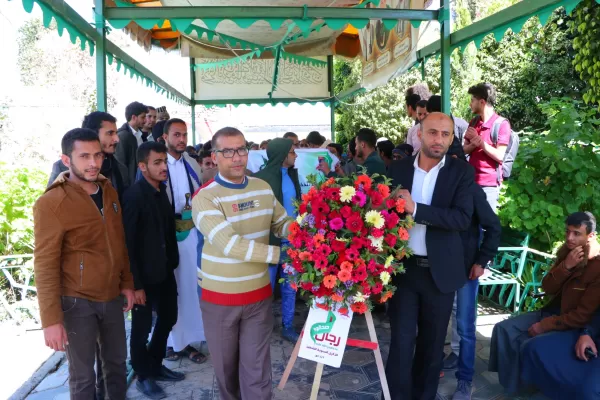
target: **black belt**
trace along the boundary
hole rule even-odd
[[[409,258],[408,258],[406,263],[410,266],[410,265],[419,267],[428,268],[429,264],[428,258],[429,257],[425,256],[414,255]]]

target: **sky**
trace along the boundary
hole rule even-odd
[[[60,139],[67,130],[80,125],[85,110],[61,107],[60,92],[49,98],[38,93],[38,88],[24,87],[21,81],[17,64],[18,52],[18,29],[30,18],[41,18],[42,14],[36,3],[31,15],[24,11],[21,0],[0,1],[0,54],[2,58],[0,65],[0,104],[9,102],[8,111],[11,129],[17,133],[14,143],[33,143],[38,146],[44,160],[56,159],[60,152]],[[234,126],[243,130],[248,127],[248,140],[259,141],[281,135],[287,131],[287,126],[294,126],[302,138],[308,133],[309,127],[320,126],[323,134],[329,137],[330,111],[324,104],[310,105],[293,104],[287,107],[283,105],[246,106],[219,108],[209,113],[205,122],[204,118],[196,118],[198,141],[210,140],[211,133],[225,126]],[[189,95],[189,59],[181,57],[175,52],[167,53],[161,49],[146,51],[121,31],[112,31],[108,38],[121,44],[125,51],[182,93]],[[190,121],[190,109],[168,100],[166,96],[160,94],[133,79],[116,76],[117,72],[108,68],[109,89],[111,79],[118,79],[118,86],[113,94],[117,99],[117,106],[109,110],[118,120],[118,124],[123,124],[125,106],[135,100],[155,107],[166,106],[171,115]],[[66,0],[69,4],[87,20],[92,21],[92,0]],[[59,48],[69,41],[66,33],[61,37],[55,35],[51,43]],[[32,125],[32,116],[45,121],[43,126]],[[279,130],[267,129],[263,132],[256,128],[261,126],[277,126]],[[4,152],[0,157],[0,161],[11,162],[12,158]],[[88,76],[93,79],[94,71],[86,71]],[[35,135],[31,139],[26,135]]]

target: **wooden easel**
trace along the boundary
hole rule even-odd
[[[348,338],[347,342],[347,346],[363,348],[369,349],[373,351],[382,388],[384,400],[391,400],[389,389],[386,379],[384,367],[371,313],[370,311],[366,311],[365,316],[370,337],[370,341],[359,340]],[[305,326],[300,335],[300,337],[296,343],[281,380],[278,386],[278,390],[283,390],[291,373],[299,353],[301,341]],[[317,363],[316,369],[311,392],[310,400],[316,400],[322,375],[324,364]]]

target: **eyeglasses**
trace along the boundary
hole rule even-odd
[[[222,154],[224,158],[233,158],[236,153],[241,157],[244,157],[248,155],[248,148],[244,147],[240,147],[242,148],[234,149],[228,149],[228,148],[220,150],[213,150],[213,152]]]

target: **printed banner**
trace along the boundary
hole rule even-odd
[[[423,22],[419,28],[414,28],[409,20],[400,20],[393,28],[388,29],[382,20],[371,20],[366,27],[360,30],[359,34],[361,45],[363,67],[362,86],[369,90],[384,84],[408,70],[417,60],[417,50],[439,37],[439,25],[436,21],[433,27],[429,22]],[[417,9],[439,9],[439,0],[382,0],[378,8]],[[438,33],[434,36],[436,27]],[[374,7],[370,3],[367,7]]]
[[[327,162],[333,171],[340,160],[327,149],[296,149],[297,158],[295,162],[295,168],[298,169],[299,181],[303,195],[309,191],[311,186],[307,179],[310,174],[317,175],[317,180],[325,180],[325,175],[316,169],[319,164],[319,158],[324,158]],[[266,150],[254,150],[249,152],[247,169],[254,173],[262,169],[268,160]]]
[[[333,311],[328,311],[318,308],[312,307],[309,312],[304,331],[299,352],[300,357],[333,367],[339,368],[342,361],[347,341],[352,318],[352,311],[347,315],[343,315]]]

